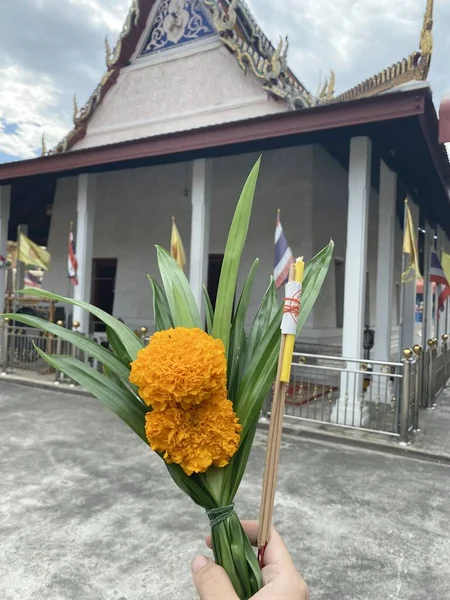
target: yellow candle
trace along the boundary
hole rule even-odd
[[[280,380],[282,382],[289,383],[290,379],[292,359],[296,336],[287,334],[286,337]],[[295,272],[294,281],[301,284],[303,280],[303,277],[305,264],[302,258],[298,258],[295,264]]]

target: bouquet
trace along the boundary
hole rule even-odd
[[[161,247],[156,248],[162,288],[152,276],[149,281],[153,296],[154,334],[147,345],[122,322],[94,306],[42,290],[27,290],[27,294],[49,298],[80,306],[105,322],[110,350],[82,335],[31,315],[4,315],[70,342],[86,356],[96,359],[102,366],[101,371],[72,356],[49,355],[36,346],[36,351],[53,367],[75,381],[114,412],[163,460],[172,479],[194,502],[206,510],[212,530],[212,543],[215,560],[225,569],[240,599],[247,600],[262,587],[262,576],[258,560],[234,510],[234,500],[246,468],[263,402],[269,393],[276,373],[281,335],[280,326],[283,310],[272,278],[247,333],[245,328],[252,287],[258,266],[256,259],[248,274],[235,309],[234,302],[241,257],[246,239],[260,164],[259,159],[248,177],[237,205],[226,245],[215,310],[205,290],[207,332],[203,328],[199,310],[185,275],[172,257]],[[306,265],[301,308],[297,325],[297,334],[306,321],[326,275],[334,247],[331,243]]]

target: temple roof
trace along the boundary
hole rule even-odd
[[[288,39],[281,39],[275,48],[258,25],[244,0],[201,0],[204,7],[210,11],[211,29],[234,56],[244,72],[250,71],[261,83],[262,88],[270,95],[286,102],[289,108],[296,110],[331,103],[342,102],[379,94],[413,81],[425,81],[429,71],[433,46],[432,33],[434,0],[427,0],[425,15],[420,41],[420,50],[413,52],[409,56],[338,96],[334,95],[335,76],[333,72],[316,97],[312,95],[287,66]],[[113,51],[105,40],[107,70],[85,106],[80,109],[74,99],[74,129],[49,153],[43,142],[42,155],[68,151],[86,135],[87,123],[109,90],[116,82],[121,69],[129,63],[146,28],[149,15],[157,0],[133,0],[122,31]]]
[[[433,20],[434,0],[427,0],[422,30],[420,37],[419,51],[414,51],[407,57],[388,67],[345,92],[339,95],[328,99],[328,101],[335,102],[347,101],[358,98],[379,94],[412,81],[426,81],[428,76],[431,62],[433,46],[433,39],[432,34]]]

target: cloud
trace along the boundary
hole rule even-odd
[[[5,156],[27,158],[34,156],[40,148],[42,133],[45,132],[49,147],[58,142],[72,126],[73,94],[77,93],[80,105],[86,101],[105,71],[104,35],[108,34],[112,44],[122,28],[131,0],[22,0],[0,3],[0,161],[5,160]],[[247,0],[261,26],[275,43],[281,35],[288,35],[290,42],[289,62],[292,69],[313,94],[317,92],[321,72],[323,78],[331,68],[335,71],[337,92],[344,91],[407,55],[418,48],[426,0],[290,0]],[[450,21],[450,3],[446,0],[435,0],[435,48],[430,78],[437,102],[450,83],[450,37],[447,32]]]

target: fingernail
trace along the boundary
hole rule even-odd
[[[195,574],[199,571],[210,562],[208,558],[204,556],[198,556],[193,560],[191,568],[193,573]]]

